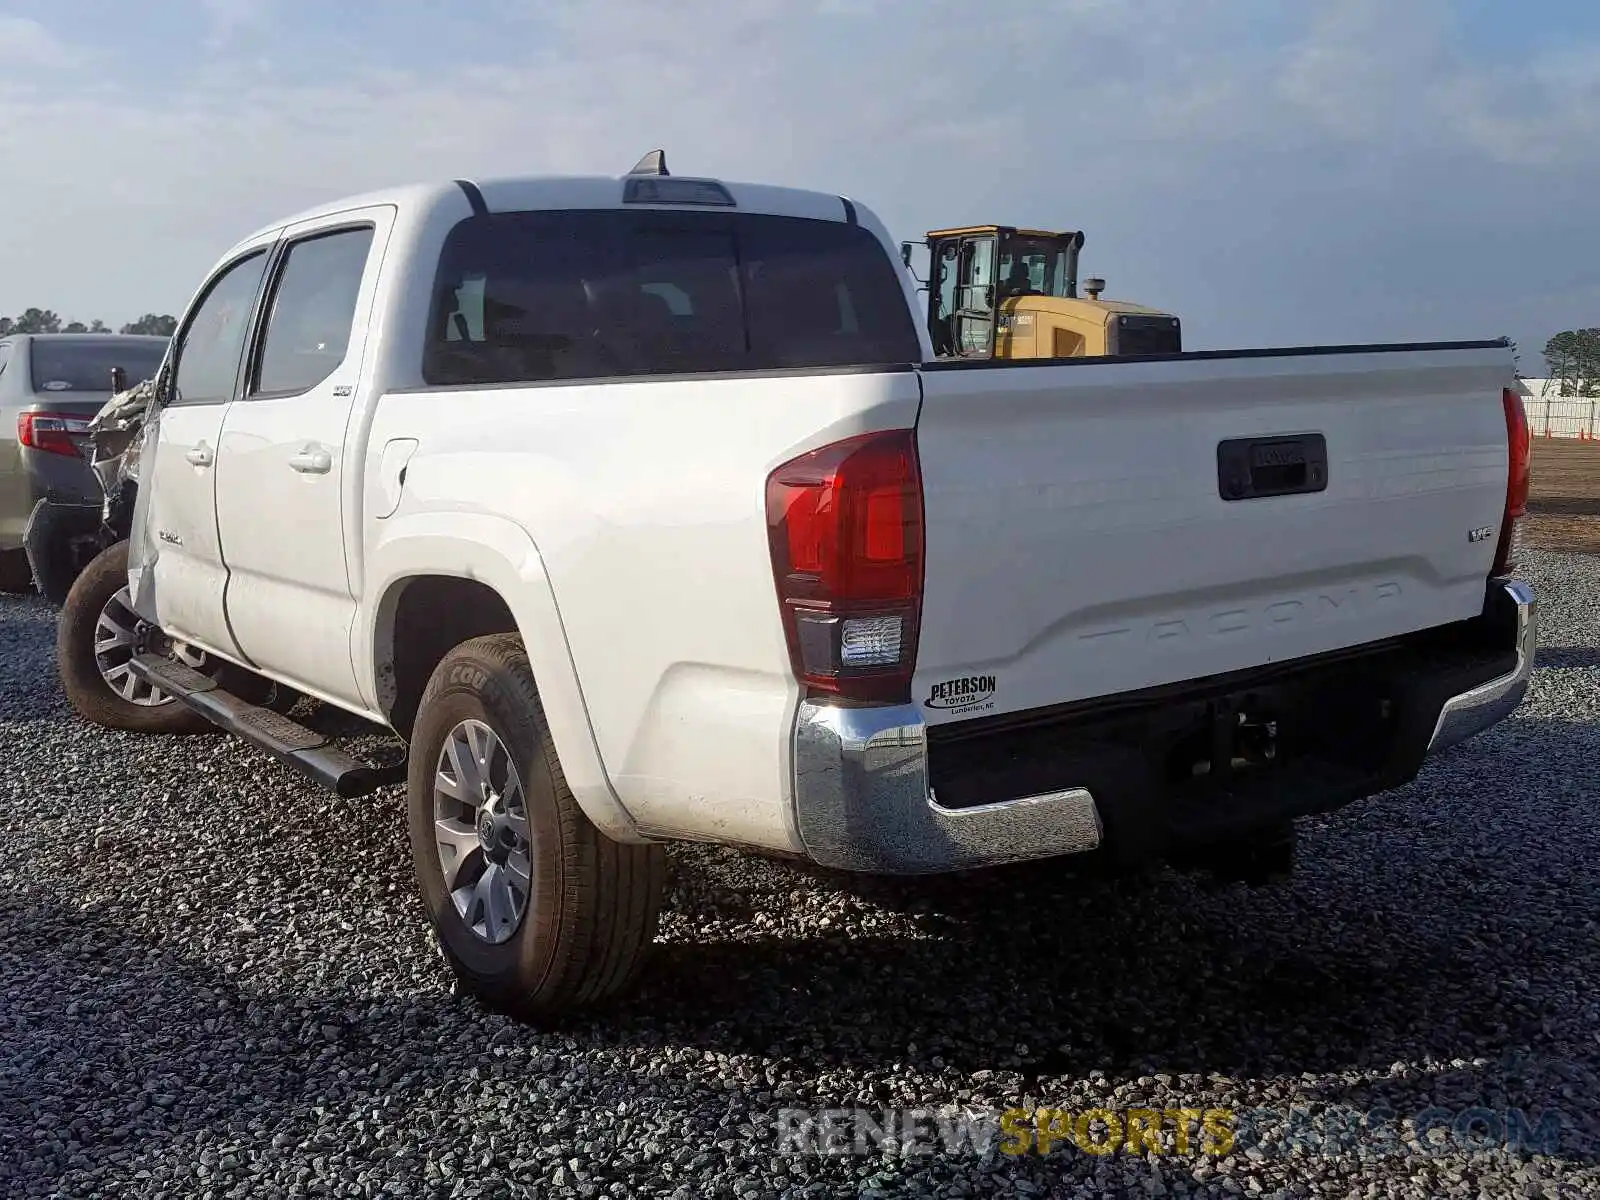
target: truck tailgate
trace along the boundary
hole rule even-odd
[[[925,502],[926,582],[913,696],[934,723],[1045,707],[1275,663],[1401,635],[1479,614],[1502,520],[1508,460],[1502,390],[1514,380],[1510,351],[1499,344],[1255,352],[1144,361],[929,366],[922,371],[924,394],[917,429]],[[1312,489],[1223,499],[1246,475],[1268,493],[1298,485]],[[1239,439],[1234,453],[1255,470],[1219,464],[1219,444]],[[1298,462],[1317,453],[1317,434],[1326,448],[1325,480]]]

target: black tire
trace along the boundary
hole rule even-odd
[[[127,541],[120,541],[100,553],[86,567],[69,590],[58,619],[57,648],[58,671],[69,704],[84,719],[106,728],[143,733],[184,734],[215,731],[216,726],[172,698],[156,706],[138,705],[120,695],[107,683],[96,663],[94,644],[97,624],[106,607],[127,584]]]
[[[19,550],[0,551],[0,593],[9,594],[28,594],[34,590],[32,571],[25,551]]]
[[[449,964],[466,989],[491,1007],[529,1020],[549,1019],[575,1010],[599,1007],[628,993],[636,982],[657,928],[665,886],[666,857],[662,845],[621,844],[606,837],[585,817],[564,779],[520,637],[507,634],[475,638],[447,653],[426,685],[410,742],[408,789],[409,830],[419,887]],[[496,945],[473,933],[447,889],[435,833],[435,781],[447,739],[463,721],[482,722],[499,741],[522,783],[532,884],[520,922],[504,941]]]

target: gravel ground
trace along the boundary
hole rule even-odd
[[[645,993],[622,1014],[544,1034],[503,1020],[452,992],[413,891],[397,793],[354,803],[329,798],[244,746],[219,737],[156,740],[96,731],[65,715],[51,665],[53,613],[35,601],[0,600],[0,727],[11,747],[0,794],[0,1196],[475,1195],[753,1197],[788,1195],[1600,1195],[1600,724],[1600,559],[1538,554],[1528,572],[1542,592],[1544,649],[1530,702],[1516,718],[1430,766],[1414,786],[1307,825],[1296,881],[1281,888],[1204,890],[1184,877],[1081,881],[1035,866],[956,881],[841,886],[792,866],[699,847],[676,852],[669,912]],[[774,1126],[783,1108],[948,1106],[1254,1109],[1232,1154],[940,1153],[832,1157],[781,1153]],[[1459,1112],[1487,1108],[1476,1149],[1458,1139],[1409,1153],[1385,1123],[1439,1110],[1437,1141]],[[1503,1144],[1507,1110],[1557,1122],[1546,1154]],[[1327,1118],[1376,1111],[1374,1131],[1341,1146]],[[1325,1140],[1291,1139],[1269,1114],[1309,1113]]]

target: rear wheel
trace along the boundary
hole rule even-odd
[[[68,701],[80,717],[107,728],[148,733],[194,733],[215,729],[211,722],[132,674],[130,663],[137,654],[161,653],[196,670],[211,673],[217,665],[201,650],[167,637],[133,612],[127,581],[127,542],[122,540],[100,553],[81,573],[69,591],[59,617],[57,644],[58,669]]]
[[[588,821],[565,782],[522,643],[514,634],[468,640],[445,656],[425,689],[410,744],[408,808],[411,843],[420,888],[449,964],[468,990],[492,1006],[528,1018],[543,1018],[602,1004],[631,990],[656,931],[666,875],[663,847],[612,842]]]

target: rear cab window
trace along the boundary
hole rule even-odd
[[[870,230],[842,222],[757,214],[605,209],[495,213],[466,218],[451,230],[441,253],[423,362],[423,377],[429,385],[454,386],[613,377],[901,365],[921,360],[920,342],[892,260]]]
[[[166,343],[122,341],[113,337],[76,339],[41,337],[29,342],[29,351],[32,391],[44,395],[59,393],[111,393],[112,368],[121,367],[126,373],[126,387],[132,387],[154,376],[166,352]]]

